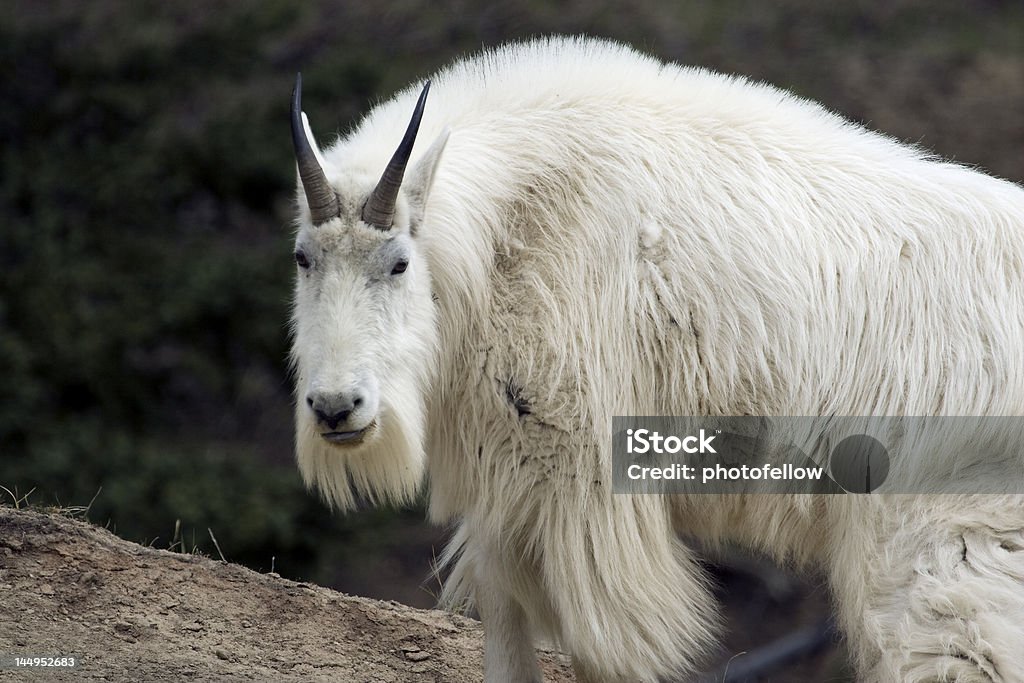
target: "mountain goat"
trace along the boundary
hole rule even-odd
[[[613,43],[586,39],[547,39],[510,46],[449,66],[418,94],[413,88],[376,107],[353,132],[321,152],[301,111],[300,84],[292,96],[292,131],[300,177],[293,326],[297,461],[304,479],[340,510],[357,500],[406,502],[429,480],[431,520],[460,525],[444,559],[451,569],[443,597],[452,604],[473,601],[484,623],[486,681],[540,681],[532,638],[550,636],[570,655],[580,681],[649,681],[694,672],[716,633],[716,611],[704,572],[680,533],[711,543],[732,542],[826,574],[860,677],[868,681],[1024,681],[1024,507],[1018,480],[990,496],[766,495],[752,496],[614,495],[609,471],[612,415],[1021,415],[1024,410],[1024,189],[978,172],[937,160],[772,87],[660,62]]]

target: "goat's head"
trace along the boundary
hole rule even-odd
[[[292,98],[291,127],[299,174],[299,224],[295,246],[297,281],[294,304],[292,357],[296,372],[296,442],[298,462],[307,484],[316,484],[328,500],[343,508],[353,503],[351,488],[370,498],[406,499],[414,493],[423,472],[424,393],[430,378],[436,340],[435,314],[428,263],[416,235],[437,164],[448,136],[444,133],[405,178],[430,84],[424,87],[404,136],[379,180],[356,171],[342,172],[326,163],[316,144],[301,108],[301,82],[298,78]]]

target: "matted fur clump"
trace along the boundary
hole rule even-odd
[[[969,169],[943,162],[777,89],[701,70],[665,64],[613,42],[559,38],[512,45],[456,63],[433,77],[421,120],[410,125],[419,85],[374,108],[356,129],[321,152],[305,123],[293,123],[297,149],[310,142],[299,193],[294,341],[298,462],[304,477],[339,509],[351,508],[357,496],[405,502],[429,479],[431,518],[459,525],[444,560],[451,570],[444,598],[455,604],[476,603],[487,632],[486,681],[539,681],[532,639],[551,636],[571,655],[581,681],[650,681],[694,671],[715,634],[716,612],[703,571],[678,534],[739,543],[826,573],[863,681],[1024,681],[1024,501],[1013,479],[998,496],[626,496],[611,493],[610,433],[612,415],[1020,415],[1024,407],[1024,189]],[[937,453],[929,466],[939,477],[987,465],[982,456]],[[386,167],[404,172],[397,197],[367,209]],[[408,157],[394,149],[409,130],[417,142]]]

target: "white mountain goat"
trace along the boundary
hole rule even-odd
[[[1024,189],[975,171],[937,160],[779,90],[702,70],[668,65],[611,42],[554,38],[514,45],[454,64],[434,77],[430,98],[411,89],[376,107],[354,131],[320,153],[301,111],[299,84],[293,97],[292,126],[300,176],[294,333],[298,465],[306,481],[342,511],[357,500],[406,502],[429,480],[431,520],[460,524],[445,559],[451,568],[445,599],[476,604],[486,629],[486,681],[540,681],[532,639],[551,637],[569,654],[582,681],[653,681],[696,671],[716,632],[716,611],[702,568],[678,535],[738,544],[826,574],[862,681],[1024,681],[1024,500],[1021,481],[1007,481],[1003,494],[954,496],[796,495],[728,496],[613,495],[610,487],[611,418],[615,415],[1022,415],[1024,411]]]

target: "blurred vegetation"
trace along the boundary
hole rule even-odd
[[[97,494],[89,516],[128,538],[166,548],[179,518],[185,544],[215,555],[206,530],[212,528],[226,556],[267,572],[272,564],[284,575],[423,605],[432,599],[415,587],[439,533],[420,530],[421,511],[374,511],[338,518],[303,490],[291,461],[291,398],[286,364],[288,304],[293,273],[290,227],[294,171],[287,126],[288,96],[295,71],[304,71],[304,103],[320,135],[345,130],[374,102],[460,54],[511,39],[556,32],[616,37],[668,59],[749,75],[817,99],[848,116],[1019,182],[1024,176],[1024,3],[1008,0],[812,2],[557,1],[505,0],[338,2],[185,3],[56,1],[8,3],[0,11],[0,72],[4,80],[0,138],[0,484],[23,493],[34,487],[33,502],[85,505]]]

